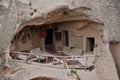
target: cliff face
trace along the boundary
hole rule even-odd
[[[105,42],[105,47],[101,53],[102,54],[98,61],[96,65],[96,71],[98,72],[98,76],[100,79],[101,80],[118,80],[118,78],[115,64],[114,62],[114,60],[116,60],[120,60],[118,58],[116,59],[116,54],[114,53],[112,54],[109,50],[109,42],[113,42],[113,44],[119,44],[120,38],[120,26],[119,28],[120,22],[120,1],[118,0],[74,0],[0,0],[0,52],[2,56],[5,50],[7,55],[9,52],[9,44],[15,33],[22,29],[25,25],[36,25],[46,23],[58,22],[62,21],[66,21],[74,19],[74,20],[78,19],[75,17],[79,17],[79,19],[84,20],[88,19],[89,20],[95,21],[103,25],[103,38],[106,43]],[[65,14],[67,11],[68,16],[62,14]],[[120,66],[118,64],[117,66],[118,70]],[[104,71],[104,73],[100,72],[103,71]],[[116,63],[119,61],[115,61]],[[1,60],[3,60],[2,57]],[[9,56],[5,57],[6,58]]]

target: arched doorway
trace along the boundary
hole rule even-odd
[[[46,77],[36,77],[38,78],[29,79],[32,80],[58,80],[58,79]]]

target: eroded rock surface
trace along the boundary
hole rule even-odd
[[[104,0],[0,0],[0,53],[3,54],[3,51],[9,50],[6,52],[7,57],[1,56],[1,68],[3,68],[2,62],[5,64],[9,64],[10,62],[10,67],[16,65],[16,64],[11,63],[14,61],[10,61],[6,60],[5,63],[3,59],[7,59],[9,52],[10,42],[13,38],[15,34],[21,30],[21,29],[27,25],[39,25],[47,23],[51,23],[65,21],[76,20],[90,20],[95,21],[103,25],[103,38],[105,43],[103,49],[105,51],[101,52],[101,53],[100,57],[96,64],[96,69],[98,78],[101,80],[120,80],[118,79],[117,70],[115,65],[116,62],[118,70],[119,68],[119,61],[118,57],[116,60],[116,55],[120,54],[117,52],[118,54],[114,53],[113,49],[110,53],[109,48],[108,42],[115,41],[119,42],[120,40],[120,26],[119,28],[120,22],[120,1],[118,0],[108,0],[110,1]],[[7,78],[3,80],[13,80],[8,78]],[[114,46],[117,47],[119,50],[119,46]],[[111,47],[112,49],[112,45],[110,45]],[[105,72],[100,72],[103,71]],[[115,63],[114,62],[115,59]]]

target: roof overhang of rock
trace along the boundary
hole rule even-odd
[[[94,22],[100,24],[104,24],[100,21],[95,17],[94,18],[94,14],[93,14],[91,9],[83,6],[76,8],[74,8],[72,9],[65,5],[60,5],[62,6],[58,6],[53,9],[50,10],[46,13],[42,13],[42,14],[38,16],[39,15],[35,16],[32,16],[27,20],[23,22],[17,27],[14,35],[13,36],[14,38],[15,34],[16,34],[24,28],[25,26],[30,25],[37,25],[48,24],[60,22],[66,21],[70,21],[79,20],[79,21],[81,20],[85,20]]]

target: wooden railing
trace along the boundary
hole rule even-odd
[[[48,58],[52,57],[53,59],[56,58],[61,59],[59,60],[63,61],[64,65],[66,69],[70,69],[69,68],[66,61],[70,59],[74,60],[76,58],[85,58],[86,64],[85,62],[84,68],[87,69],[88,67],[88,59],[91,57],[93,57],[97,59],[99,56],[95,55],[88,55],[84,56],[86,55],[80,56],[60,56],[54,55],[47,53],[42,53],[44,54],[39,54],[39,57],[36,57],[40,60],[41,55],[43,57],[45,57],[46,63],[47,65],[48,61]],[[35,54],[27,53],[23,53],[15,52],[11,54],[23,54],[28,55],[27,59],[24,61],[31,60],[30,58],[31,56],[35,56]],[[40,62],[40,61],[39,60],[39,62]]]

